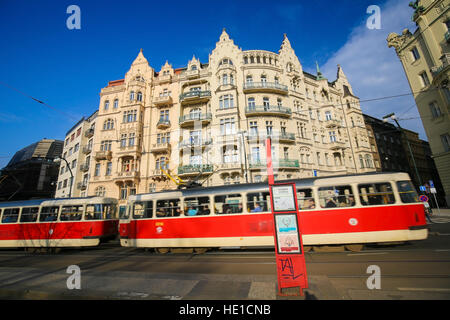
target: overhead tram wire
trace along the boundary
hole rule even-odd
[[[50,105],[45,102],[34,97],[10,85],[1,81],[0,80],[0,84],[21,94],[22,95],[31,99],[38,103],[39,103],[63,115],[68,118],[72,121],[77,121],[79,120],[69,114],[62,111]]]

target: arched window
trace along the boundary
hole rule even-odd
[[[95,191],[95,195],[101,197],[105,196],[105,187],[101,186],[100,186],[96,188]]]
[[[117,99],[115,99],[113,104],[113,108],[116,109],[118,108],[118,104],[119,100]]]
[[[141,103],[142,99],[142,94],[143,93],[139,92],[137,94],[137,101],[140,101]]]
[[[134,101],[135,97],[135,93],[136,92],[132,91],[130,93],[130,101]]]
[[[108,110],[109,106],[109,100],[106,100],[104,104],[104,110]]]

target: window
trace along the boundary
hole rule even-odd
[[[113,219],[115,218],[116,214],[116,206],[114,205],[98,204],[91,204],[86,206],[85,216],[84,219],[87,220]]]
[[[189,216],[200,215],[209,215],[211,211],[210,208],[210,202],[209,197],[205,196],[207,197],[199,197],[185,198],[184,201],[184,209],[185,215]]]
[[[39,221],[56,221],[57,219],[58,214],[59,210],[59,207],[42,207],[40,214]]]
[[[247,194],[247,211],[252,212],[267,212],[271,211],[270,200],[270,193],[268,192],[260,192],[256,193],[251,193]]]
[[[398,191],[401,199],[403,203],[411,203],[418,202],[418,197],[416,192],[411,182],[412,181],[398,181],[397,184]]]
[[[106,176],[108,176],[112,174],[112,162],[107,162],[106,171]]]
[[[30,207],[26,208],[23,208],[22,211],[21,215],[20,222],[36,222],[39,210],[39,207]]]
[[[254,110],[255,108],[255,98],[251,97],[249,97],[248,100],[248,109],[250,110]]]
[[[266,132],[268,136],[272,135],[273,131],[273,122],[271,121],[266,121]]]
[[[96,188],[95,191],[95,195],[101,197],[105,196],[105,187],[101,186],[100,186]]]
[[[168,168],[168,159],[165,157],[161,157],[156,160],[156,165],[155,169],[158,170],[162,169],[167,170]]]
[[[336,142],[337,140],[335,131],[330,131],[329,134],[330,142],[333,143],[331,142]]]
[[[120,147],[122,148],[126,147],[127,135],[128,134],[121,134]]]
[[[136,219],[141,219],[152,218],[153,214],[153,201],[139,201],[133,203],[133,218]]]
[[[224,95],[219,98],[219,109],[225,109],[234,108],[234,99],[233,95]]]
[[[222,83],[223,85],[227,85],[228,83],[228,76],[227,74],[223,74],[222,77]]]
[[[450,151],[450,136],[448,133],[440,136],[442,144],[443,144],[444,150],[445,152]]]
[[[362,184],[358,185],[358,192],[359,190],[361,204],[365,206],[372,205],[377,205],[390,204],[395,203],[395,200],[392,188],[390,183],[376,183],[372,184]]]
[[[326,121],[328,121],[332,120],[332,115],[330,111],[326,111],[325,113],[325,117]]]
[[[355,204],[354,196],[350,185],[344,185],[344,186],[340,186],[320,187],[318,191],[319,191],[319,202],[322,208],[343,207],[347,207],[354,206]]]
[[[236,134],[235,126],[235,122],[234,118],[226,118],[220,120],[220,124],[221,134],[224,135]]]
[[[141,103],[142,99],[142,94],[143,93],[139,92],[137,94],[137,101],[140,101]]]
[[[249,131],[250,136],[257,136],[258,134],[258,125],[256,121],[250,121],[249,125],[250,129],[250,133]]]
[[[267,97],[263,97],[263,101],[264,111],[267,111],[270,107],[269,98]]]
[[[76,165],[77,160],[73,160],[71,164],[71,168],[73,169],[77,166]]]
[[[119,100],[117,99],[115,99],[113,104],[113,108],[116,109],[118,108],[118,104]]]
[[[104,110],[108,110],[109,106],[109,100],[106,100],[104,104]]]
[[[242,213],[243,199],[242,195],[240,194],[228,194],[230,195],[225,195],[215,196],[214,201],[215,201],[215,205],[214,209],[216,214],[229,214]]]
[[[18,219],[20,209],[18,208],[8,208],[3,210],[2,223],[15,223],[19,220]]]
[[[437,118],[441,116],[442,114],[438,104],[435,102],[433,102],[429,104],[430,110],[433,118]]]
[[[414,48],[410,50],[412,58],[413,58],[413,61],[415,61],[419,59],[420,57],[420,55],[417,48],[416,47],[412,47]]]
[[[430,82],[427,74],[425,71],[419,74],[419,75],[421,79],[423,87],[425,87],[431,84],[430,83]]]
[[[120,199],[123,200],[127,199],[127,187],[125,186],[121,186],[120,189]]]
[[[83,211],[83,207],[84,206],[81,205],[77,206],[63,206],[61,210],[60,219],[60,221],[76,221],[81,220]]]
[[[111,149],[112,141],[110,140],[106,140],[101,142],[101,148],[100,146],[101,151],[110,151]]]
[[[137,110],[132,110],[128,111],[125,111],[123,115],[123,121],[124,123],[135,122],[137,118]]]
[[[127,144],[131,147],[135,145],[135,133],[130,133],[129,136],[129,144]]]
[[[96,163],[95,166],[94,176],[99,176],[100,174],[100,163]]]
[[[251,155],[252,163],[256,164],[260,163],[260,152],[259,147],[252,147]]]
[[[156,217],[169,217],[180,216],[181,212],[180,206],[180,200],[178,199],[170,199],[166,200],[157,200],[156,205]]]
[[[134,91],[131,91],[130,94],[130,101],[133,101],[135,99],[135,95]]]
[[[297,197],[298,205],[300,210],[306,210],[315,209],[315,201],[312,193],[312,189],[297,189]]]
[[[232,61],[229,59],[225,58],[224,60],[223,58],[219,64],[219,66],[221,65],[225,65],[230,64],[228,65],[233,65]]]
[[[79,143],[77,143],[74,147],[74,153],[78,151],[79,149]]]
[[[248,84],[252,84],[253,82],[253,77],[251,75],[247,75],[249,76],[246,76],[246,83]]]

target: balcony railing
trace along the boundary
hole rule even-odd
[[[180,102],[196,102],[204,100],[209,100],[211,96],[211,91],[207,90],[208,91],[204,91],[194,90],[196,91],[192,91],[186,92],[184,93],[179,95]]]
[[[171,145],[168,143],[155,143],[157,144],[153,144],[152,147],[151,152],[155,153],[164,152],[169,152],[171,148]]]
[[[252,92],[261,91],[270,92],[283,93],[287,93],[288,91],[288,86],[277,83],[267,82],[262,81],[264,82],[245,82],[243,88],[244,92]]]
[[[163,105],[172,104],[173,101],[171,96],[167,95],[163,95],[165,96],[154,97],[153,103],[156,105]]]
[[[205,164],[201,165],[186,165],[178,167],[178,175],[187,174],[202,173],[200,172],[207,173],[211,173],[213,170],[213,166],[209,164]]]
[[[279,159],[278,161],[274,160],[272,165],[276,168],[298,168],[300,167],[299,162],[298,160],[284,159]],[[250,169],[257,168],[264,168],[267,166],[267,162],[255,161],[254,162],[250,162]]]
[[[98,151],[97,153],[96,151],[95,158],[97,160],[111,160],[112,156],[112,152],[110,151]]]
[[[204,146],[212,144],[212,139],[210,138],[205,138],[203,139],[190,139],[184,140],[179,143],[179,148],[194,147],[204,147]]]
[[[88,154],[92,151],[92,147],[87,145],[88,146],[83,146],[82,151],[84,154]]]
[[[443,62],[442,63],[441,65],[432,67],[430,70],[433,76],[434,77],[438,76],[440,73],[450,65],[450,53],[444,53],[444,55],[439,59]]]
[[[80,165],[80,170],[83,172],[87,172],[89,169],[89,165],[88,163],[84,163]]]
[[[85,133],[85,137],[90,138],[94,135],[94,129],[92,128],[90,128],[86,130]]]
[[[179,120],[179,124],[181,125],[186,124],[190,122],[198,121],[207,122],[211,121],[212,117],[212,114],[210,113],[202,114],[196,113],[194,114],[188,114],[180,117]]]
[[[162,129],[170,127],[170,120],[166,119],[160,119],[157,124],[157,128],[160,129]]]
[[[256,115],[254,116],[261,115],[274,115],[285,116],[289,117],[292,115],[292,111],[290,108],[281,106],[268,105],[265,105],[261,106],[247,106],[245,110],[246,115],[249,116]]]
[[[81,190],[85,190],[87,187],[87,182],[78,182],[77,187],[77,188]]]

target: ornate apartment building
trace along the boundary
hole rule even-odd
[[[271,136],[276,179],[284,179],[375,171],[371,149],[359,102],[341,67],[337,67],[337,79],[332,82],[323,77],[318,67],[316,76],[304,71],[286,35],[278,53],[262,50],[243,50],[235,45],[224,29],[206,64],[193,57],[184,68],[175,69],[167,62],[158,72],[151,67],[141,50],[123,79],[109,82],[101,91],[92,157],[94,169],[89,181],[89,195],[106,195],[124,200],[131,194],[150,192],[177,188],[177,182],[196,181],[206,186],[262,181],[266,180],[265,138]],[[174,179],[169,178],[163,171],[169,172]]]
[[[93,149],[94,141],[94,135],[97,111],[87,118],[83,118],[67,132],[62,153],[60,162],[58,179],[55,194],[55,198],[75,197],[84,197],[88,195],[88,185],[90,174],[92,174],[92,168],[91,153]]]
[[[388,46],[394,48],[402,64],[410,85],[432,152],[432,156],[435,162],[445,191],[447,204],[450,205],[450,91],[449,86],[450,64],[450,0],[422,0],[409,3],[415,9],[412,18],[418,28],[412,33],[407,29],[403,30],[402,34],[390,33],[387,39]]]

